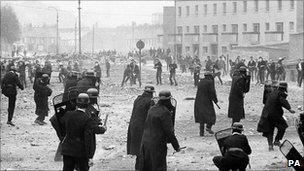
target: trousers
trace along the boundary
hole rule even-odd
[[[12,95],[8,96],[9,100],[8,107],[8,122],[11,122],[13,117],[15,107],[16,99],[16,95]]]
[[[74,157],[66,155],[63,155],[63,171],[74,171],[74,170],[77,166],[77,170],[80,171],[88,171],[89,169],[88,163],[89,159],[84,157]]]

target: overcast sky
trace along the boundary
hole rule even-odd
[[[132,21],[134,21],[139,24],[146,23],[151,23],[152,14],[162,12],[164,6],[174,6],[174,1],[81,1],[82,15],[82,22],[83,26],[90,26],[94,24],[94,23],[98,23],[98,26],[109,27],[114,27],[120,25],[130,25]],[[20,12],[27,9],[26,16],[24,12],[18,16],[23,24],[27,22],[31,22],[39,24],[41,18],[48,16],[46,19],[42,20],[49,24],[55,23],[56,19],[56,15],[55,10],[47,9],[48,6],[53,6],[59,9],[60,26],[65,27],[69,26],[73,26],[78,15],[78,1],[26,1],[6,1],[5,3],[11,4],[15,8]]]

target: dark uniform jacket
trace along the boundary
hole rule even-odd
[[[52,91],[47,85],[47,84],[42,81],[42,78],[37,78],[33,86],[34,92],[35,90],[34,96],[34,100],[36,104],[36,114],[40,114],[45,116],[49,115],[47,113],[49,109],[48,106],[48,96],[50,96],[52,92]]]
[[[62,145],[62,155],[65,155],[73,157],[78,157],[93,158],[95,152],[96,146],[96,141],[95,136],[91,128],[91,123],[92,121],[89,115],[85,112],[78,110],[74,111],[70,111],[65,114],[61,119],[62,124],[63,123],[66,130],[66,134],[63,140]]]
[[[100,121],[99,115],[98,117],[99,112],[93,105],[89,105],[87,109],[86,110],[86,111],[90,116],[92,120],[91,129],[92,129],[94,134],[104,134],[106,130],[102,126],[101,119]]]
[[[266,63],[267,65],[266,61],[262,60],[263,61],[258,61],[257,68],[260,70],[266,70]]]
[[[101,75],[101,69],[100,65],[96,65],[98,66],[94,66],[94,70],[96,73],[96,77],[99,77],[100,79]]]
[[[213,100],[216,104],[218,102],[215,88],[214,84],[214,80],[210,78],[204,78],[199,81],[198,86],[198,90],[197,90],[195,102],[194,107],[194,112],[195,122],[198,123],[208,123],[215,124],[216,118],[215,112],[213,104]]]
[[[84,78],[78,81],[77,86],[80,87],[90,87],[95,86],[92,79],[91,81],[89,78],[85,77]]]
[[[268,96],[266,102],[266,103],[262,111],[262,114],[259,122],[257,130],[258,132],[262,132],[266,135],[269,130],[270,126],[276,126],[281,129],[286,129],[288,126],[284,118],[283,117],[283,107],[288,110],[292,109],[291,108],[289,102],[286,100],[287,94],[278,90],[273,90]]]
[[[134,102],[132,113],[128,129],[127,142],[127,154],[135,155],[139,155],[140,151],[140,147],[144,128],[145,121],[148,113],[148,111],[153,104],[152,97],[153,96],[149,94],[151,93],[143,93],[142,95],[138,96]]]
[[[68,79],[66,81],[65,85],[64,92],[67,92],[71,86],[72,87],[77,86],[78,81],[77,77],[68,77]]]
[[[1,83],[2,93],[6,96],[13,96],[17,95],[17,91],[16,87],[18,86],[22,91],[24,88],[22,84],[21,84],[17,74],[15,72],[11,71],[5,74],[3,79]]]
[[[159,104],[155,104],[148,112],[148,115],[145,123],[142,141],[141,147],[140,164],[140,170],[145,171],[154,170],[152,171],[161,170],[166,170],[167,143],[171,143],[174,149],[177,150],[179,149],[179,144],[175,136],[174,131],[172,120],[169,110],[164,106]]]
[[[224,155],[225,160],[232,165],[246,165],[249,163],[249,159],[248,155],[251,154],[252,151],[250,146],[249,145],[247,137],[245,135],[237,133],[234,133],[234,134],[230,136],[225,139],[223,145],[224,151],[226,151]],[[240,150],[232,150],[236,148],[238,149],[242,149]]]
[[[253,60],[248,62],[248,67],[250,71],[253,71],[254,70],[256,66],[256,62]]]
[[[177,66],[176,63],[171,63],[170,65],[169,63],[170,73],[175,73],[176,71]]]
[[[246,78],[244,75],[240,74],[237,74],[233,76],[232,81],[229,98],[228,115],[229,118],[240,119],[241,119],[245,118],[244,105],[244,93],[246,93],[250,90],[246,88]]]
[[[158,62],[153,66],[158,70],[156,71],[162,71],[162,65],[160,61]]]

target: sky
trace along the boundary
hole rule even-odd
[[[130,25],[133,20],[138,24],[151,23],[153,13],[162,13],[164,6],[174,6],[174,1],[81,1],[82,25],[85,26],[91,26],[95,23],[98,23],[98,26],[103,27],[115,27],[121,25]],[[56,13],[55,9],[49,7],[51,6],[57,8],[59,11],[59,27],[72,27],[75,25],[75,21],[78,20],[78,1],[7,1],[4,3],[10,4],[15,10],[18,14],[19,21],[23,24],[29,22],[38,24],[44,22],[48,24],[55,24],[56,20]]]

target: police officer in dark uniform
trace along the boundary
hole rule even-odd
[[[78,81],[77,86],[80,87],[91,87],[95,86],[96,80],[95,75],[94,77],[94,72],[88,71],[85,73],[84,79],[83,77],[82,79]]]
[[[45,125],[46,123],[45,121],[44,123],[45,116],[48,116],[48,110],[49,112],[48,103],[48,96],[50,96],[52,92],[52,91],[47,85],[49,82],[49,78],[48,74],[43,74],[41,78],[36,79],[36,80],[33,86],[34,92],[35,90],[34,96],[34,100],[36,104],[36,107],[35,114],[39,116],[36,118],[35,123],[36,123],[40,125]]]
[[[97,105],[98,94],[98,90],[95,88],[89,88],[87,91],[88,96],[89,94],[90,101],[88,106],[86,110],[86,111],[91,117],[93,121],[92,125],[92,129],[95,134],[102,134],[106,131],[106,127],[102,125],[101,120],[99,117],[100,110],[98,104]]]
[[[16,73],[16,68],[13,66],[11,66],[9,70],[4,76],[3,81],[2,79],[1,85],[2,93],[9,99],[8,102],[8,117],[7,124],[12,125],[10,126],[15,126],[12,122],[15,106],[17,93],[17,88],[16,90],[17,85],[22,91],[24,88],[22,84],[21,84],[17,74]]]
[[[90,166],[94,165],[92,159],[96,149],[96,142],[95,135],[91,127],[92,123],[92,119],[86,111],[89,104],[89,96],[85,93],[79,93],[77,100],[77,109],[74,111],[70,111],[66,113],[61,119],[61,121],[65,128],[66,134],[63,140],[62,144],[63,166],[63,171],[73,171],[77,165],[78,170],[83,171],[88,171]]]
[[[214,83],[214,78],[211,72],[207,71],[204,75],[205,75],[205,78],[201,79],[199,83],[198,84],[198,88],[195,101],[194,110],[195,121],[196,123],[200,123],[200,136],[204,136],[204,131],[205,123],[207,124],[206,131],[207,131],[211,134],[215,133],[211,130],[212,125],[214,125],[216,120],[215,110],[214,109],[213,102],[216,103],[218,102],[215,88]]]
[[[238,169],[240,171],[245,171],[247,166],[249,163],[249,156],[252,152],[246,136],[242,134],[243,129],[243,125],[237,122],[232,125],[232,135],[228,137],[225,139],[223,144],[222,151],[224,151],[224,156],[215,156],[213,159],[214,164],[218,167],[220,171],[227,171],[231,169],[236,170]]]
[[[138,96],[134,102],[132,113],[128,129],[127,142],[127,154],[133,155],[137,155],[136,156],[135,170],[139,170],[139,162],[140,146],[142,138],[145,122],[148,112],[150,108],[154,103],[152,99],[153,98],[154,88],[153,86],[146,86],[142,95]]]
[[[172,108],[171,99],[171,91],[161,91],[159,94],[159,100],[148,112],[147,118],[145,122],[145,125],[142,140],[140,152],[140,170],[145,171],[166,170],[167,168],[166,160],[167,150],[167,143],[171,143],[173,147],[176,151],[180,151],[180,147],[178,142],[174,133],[174,129],[172,119],[170,112],[167,108]]]
[[[78,76],[77,72],[70,72],[68,75],[65,85],[64,90],[64,92],[67,92],[71,86],[72,87],[77,86],[78,80]]]
[[[286,98],[288,97],[287,90],[288,85],[286,82],[283,82],[279,83],[278,88],[272,91],[267,97],[265,105],[262,112],[261,118],[258,125],[258,130],[259,132],[263,132],[263,136],[267,138],[269,147],[269,151],[273,151],[273,145],[279,146],[281,145],[280,141],[283,137],[288,126],[284,118],[283,117],[284,111],[283,113],[283,108],[288,109],[290,113],[295,113],[295,111],[291,109],[291,107],[289,103]],[[273,141],[274,129],[277,128],[278,130],[274,143]]]

